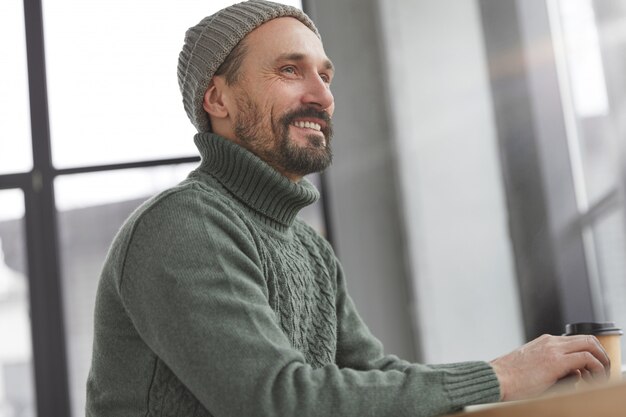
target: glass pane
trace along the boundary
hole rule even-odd
[[[29,301],[24,229],[24,205],[22,192],[18,190],[0,190],[0,337],[2,341],[0,345],[0,416],[5,417],[21,416],[31,417],[36,415],[32,353],[31,326],[29,314]]]
[[[95,297],[100,270],[113,237],[123,222],[135,208],[149,196],[181,181],[197,165],[191,164],[174,166],[93,173],[58,177],[55,182],[58,214],[65,323],[69,366],[70,393],[73,416],[84,415],[87,377],[91,361],[93,330],[93,316]]]
[[[593,228],[596,256],[602,292],[605,320],[615,321],[617,325],[626,331],[626,226],[624,222],[624,213],[623,207],[597,221]],[[626,341],[622,341],[622,361],[626,362]]]
[[[217,1],[165,0],[150,2],[114,0],[43,0],[53,161],[56,167],[80,166],[191,155],[197,154],[192,138],[195,131],[184,111],[176,77],[176,65],[186,29],[200,21],[204,17],[235,1]]]
[[[29,98],[28,94],[26,48],[25,42],[23,0],[2,0],[0,4],[0,174],[15,172],[22,172],[30,170],[32,166]]]
[[[607,91],[607,81],[601,53],[601,47],[594,9],[591,0],[570,1],[560,0],[559,5],[567,82],[564,88],[569,91],[563,97],[569,97],[573,108],[575,119],[570,131],[572,152],[572,163],[575,175],[580,184],[580,196],[582,206],[592,205],[616,187],[618,176],[618,142],[611,116],[611,111]]]

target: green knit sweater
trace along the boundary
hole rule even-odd
[[[202,156],[201,165],[181,184],[149,200],[132,214],[115,238],[103,268],[97,296],[92,366],[87,385],[87,417],[311,416],[431,416],[454,411],[467,404],[499,400],[499,383],[489,363],[477,362],[440,365],[415,365],[383,353],[382,346],[361,320],[347,292],[341,268],[329,244],[296,216],[299,210],[319,198],[318,192],[306,179],[294,184],[249,152],[227,140],[211,134],[199,134],[194,138]]]

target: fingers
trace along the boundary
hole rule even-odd
[[[566,355],[567,366],[571,369],[579,369],[583,378],[588,380],[591,375],[591,379],[596,379],[601,380],[606,379],[608,375],[604,364],[599,361],[594,355],[586,351],[584,352],[577,352]]]
[[[572,371],[571,372],[560,380],[558,381],[567,380],[572,380],[579,381],[582,377],[582,371],[577,369]]]
[[[593,381],[593,377],[590,371],[586,369],[583,369],[579,371],[582,378],[585,382],[589,382],[588,383]]]
[[[588,352],[598,361],[602,364],[602,365],[607,376],[610,372],[610,359],[602,346],[594,336],[588,335],[580,335],[578,336],[565,336],[563,341],[568,344],[565,347],[565,353],[575,353]],[[591,361],[591,357],[587,359]],[[591,368],[586,368],[588,369],[593,371]]]
[[[491,362],[493,368],[500,383],[502,400],[505,401],[532,397],[543,393],[558,381],[575,383],[578,379],[591,380],[607,380],[610,362],[607,354],[596,338],[592,336],[559,336],[543,335],[518,349]]]

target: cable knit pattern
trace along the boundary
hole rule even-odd
[[[280,319],[281,327],[288,336],[293,347],[303,353],[308,363],[315,368],[319,368],[334,361],[336,346],[335,286],[328,269],[320,259],[319,250],[309,242],[312,237],[306,226],[298,223],[294,228],[294,238],[289,241],[278,241],[276,245],[267,245],[266,249],[268,258],[266,274],[269,280],[277,283],[277,297],[270,294],[270,304]]]
[[[162,361],[158,359],[156,361],[156,367],[148,404],[148,413],[145,417],[176,417],[181,416],[204,417],[212,417],[208,412]]]
[[[299,209],[318,200],[319,192],[306,180],[293,183],[246,150],[229,141],[205,132],[195,137],[203,162],[180,184],[152,198],[134,212],[120,230],[111,247],[101,275],[96,304],[93,359],[87,386],[87,417],[119,417],[324,416],[352,417],[363,416],[424,417],[453,412],[466,404],[499,400],[499,384],[490,366],[484,361],[432,366],[408,363],[390,355],[385,357],[381,344],[362,322],[347,291],[341,268],[328,242],[297,217]]]
[[[332,255],[328,250],[324,261],[319,250],[327,245],[315,231],[294,216],[301,208],[314,202],[319,198],[319,192],[305,179],[298,185],[292,183],[274,171],[264,171],[260,173],[256,170],[243,169],[239,161],[253,160],[257,157],[237,147],[225,146],[218,140],[206,140],[207,134],[198,134],[195,143],[203,151],[203,161],[200,170],[190,176],[194,179],[207,180],[203,177],[207,172],[224,187],[224,191],[230,193],[247,207],[253,209],[254,219],[272,227],[270,231],[259,227],[249,220],[249,214],[241,210],[230,199],[224,199],[224,203],[241,216],[241,220],[247,223],[257,245],[269,291],[268,302],[278,317],[282,328],[289,337],[292,346],[303,354],[309,364],[315,369],[334,362],[336,345],[335,282],[327,266],[333,264]],[[259,193],[258,189],[268,189],[267,185],[279,182],[283,186],[274,188],[271,199]],[[281,232],[290,231],[279,239],[275,238],[275,229]],[[232,158],[231,153],[236,153],[238,157]]]

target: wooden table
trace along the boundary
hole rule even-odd
[[[485,409],[454,414],[453,417],[626,417],[626,381],[620,383],[573,393],[555,395],[550,397],[520,402],[501,403]]]

